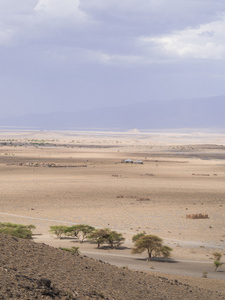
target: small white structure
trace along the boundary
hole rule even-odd
[[[124,163],[129,163],[133,164],[133,160],[129,159],[127,159],[125,160],[121,161]]]

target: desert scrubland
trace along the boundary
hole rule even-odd
[[[87,132],[13,131],[1,130],[0,135],[0,221],[25,224],[34,224],[36,228],[34,237],[35,241],[58,247],[67,247],[78,246],[81,252],[91,257],[104,260],[116,265],[149,272],[183,276],[202,277],[203,272],[207,272],[208,278],[216,279],[216,283],[212,284],[212,288],[220,286],[225,278],[225,266],[220,267],[216,273],[214,270],[212,253],[216,251],[223,254],[222,261],[225,261],[225,133],[219,133],[157,132],[139,132],[135,130],[126,133],[112,132]],[[81,244],[72,239],[64,238],[60,240],[49,233],[49,226],[56,225],[72,226],[70,224],[86,224],[99,228],[109,228],[122,233],[126,240],[120,250],[104,248],[96,250],[96,245],[85,242]],[[132,236],[143,231],[163,238],[165,244],[173,248],[171,262],[145,261],[147,254],[131,255]],[[208,219],[190,219],[185,216],[194,214],[208,214]],[[128,158],[134,160],[141,160],[144,164],[126,164],[121,161]]]

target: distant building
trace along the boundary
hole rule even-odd
[[[139,160],[133,162],[136,164],[143,164],[143,161]]]
[[[122,163],[131,163],[132,165],[133,161],[134,160],[128,159],[124,160],[123,159]]]

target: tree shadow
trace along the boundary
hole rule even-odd
[[[104,246],[107,247],[109,250],[109,248],[113,250],[129,250],[132,248],[124,246],[120,246],[117,248],[112,248],[109,246]]]
[[[220,273],[224,273],[225,271],[223,270],[218,270],[215,272]]]
[[[77,240],[77,238],[75,237],[71,237],[67,236],[69,237],[61,237],[60,240]]]
[[[69,242],[74,243],[84,244],[89,243],[89,244],[91,243],[87,240],[82,241],[78,239],[75,238],[73,239]]]
[[[179,263],[179,262],[173,259],[169,258],[158,257],[154,257],[149,261],[148,261],[148,257],[141,257],[139,258],[137,257],[133,259],[137,260],[151,262],[155,262],[166,263]]]
[[[157,257],[153,257],[151,260],[151,262],[155,262],[168,263],[178,263],[178,261],[171,258]]]
[[[109,245],[104,245],[100,247],[97,249],[102,250],[130,250],[131,248],[123,246],[121,246],[117,248],[113,248]]]

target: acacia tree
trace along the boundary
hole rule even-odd
[[[25,239],[32,239],[32,230],[36,228],[34,225],[30,224],[31,225],[27,225],[8,223],[0,223],[0,233],[2,233]]]
[[[79,239],[80,227],[80,225],[72,225],[74,226],[67,227],[65,231],[65,234],[69,236],[73,236]]]
[[[116,231],[111,231],[110,229],[106,228],[104,229],[99,229],[91,233],[88,238],[91,240],[92,240],[97,243],[99,249],[102,244],[106,244],[110,245],[111,248],[118,248],[125,240],[121,233],[117,233]]]
[[[57,238],[61,239],[62,238],[62,234],[66,234],[65,233],[68,227],[66,226],[60,225],[56,225],[58,226],[50,226],[50,232],[54,233],[57,237]]]
[[[82,232],[81,241],[79,242],[83,243],[84,239],[92,232],[96,229],[95,228],[91,226],[87,225],[85,225],[81,224],[80,226],[79,224],[80,232]]]
[[[157,236],[155,235],[143,235],[135,241],[135,246],[132,250],[133,255],[134,254],[139,253],[139,254],[145,252],[143,251],[147,251],[148,255],[148,259],[149,261],[151,260],[153,256],[161,255],[162,254],[163,256],[168,258],[170,255],[172,250],[170,247],[163,245],[163,240]]]
[[[168,247],[170,246],[163,245],[160,250],[160,253],[164,256],[162,257],[169,258],[171,255],[172,248]]]
[[[144,231],[141,233],[139,233],[135,235],[132,237],[132,241],[135,242],[139,239],[145,235],[146,235],[146,232]]]
[[[82,224],[77,224],[79,225],[75,225],[66,228],[65,233],[70,236],[73,236],[79,239],[81,235],[81,237],[80,242],[82,243],[87,236],[92,232],[96,229],[95,228],[91,226]]]
[[[108,237],[107,237],[106,241],[110,246],[112,248],[118,248],[125,240],[125,239],[121,233],[117,233],[116,231],[109,231]]]
[[[101,245],[105,243],[106,243],[107,238],[109,233],[109,229],[98,229],[91,233],[88,237],[88,239],[97,243],[97,247],[100,248]]]

